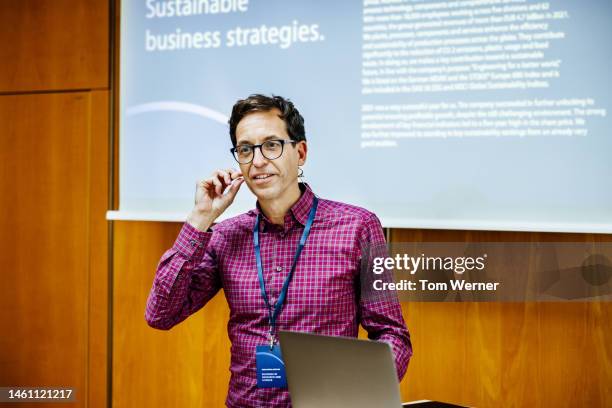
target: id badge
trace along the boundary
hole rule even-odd
[[[271,350],[269,345],[262,345],[256,346],[257,384],[258,388],[286,388],[287,385],[284,361],[283,361],[279,344],[275,344]]]

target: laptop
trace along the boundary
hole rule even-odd
[[[398,378],[391,347],[388,343],[342,337],[333,337],[304,333],[281,331],[279,335],[283,360],[284,360],[290,396],[293,408],[337,408],[341,407],[360,408],[402,408]]]

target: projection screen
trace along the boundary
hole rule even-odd
[[[191,208],[196,180],[206,177],[216,168],[238,167],[231,155],[227,120],[234,102],[253,93],[276,94],[292,99],[304,117],[309,150],[304,179],[320,197],[356,204],[375,212],[386,227],[583,232],[612,232],[612,140],[608,112],[612,102],[610,71],[612,64],[612,4],[607,0],[576,1],[488,0],[449,1],[397,0],[335,1],[212,0],[122,1],[120,59],[119,210],[108,212],[108,219],[183,221]],[[254,207],[255,198],[244,185],[224,219]]]

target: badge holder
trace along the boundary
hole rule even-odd
[[[287,388],[287,383],[284,360],[283,361],[280,346],[276,341],[271,333],[269,344],[263,345],[258,345],[256,348],[257,384],[258,388]]]

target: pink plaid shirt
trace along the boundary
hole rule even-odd
[[[228,407],[287,407],[291,405],[287,389],[257,388],[255,354],[256,345],[267,344],[269,327],[267,310],[261,295],[257,274],[252,232],[256,217],[260,210],[256,209],[221,222],[214,227],[214,232],[202,232],[185,223],[174,245],[161,258],[147,303],[145,317],[150,326],[160,329],[169,329],[200,309],[222,288],[230,308],[228,332],[231,343],[230,385],[226,402]],[[409,334],[397,299],[367,300],[359,296],[361,250],[364,245],[380,245],[385,243],[381,224],[374,214],[361,208],[328,200],[320,199],[312,228],[289,287],[288,295],[277,322],[277,329],[354,337],[358,336],[358,325],[362,324],[371,339],[386,341],[392,346],[399,379],[405,374],[412,351]],[[284,226],[274,225],[262,215],[260,239],[265,285],[271,305],[276,301],[288,273],[312,203],[313,191],[304,183],[302,195],[285,217]]]

